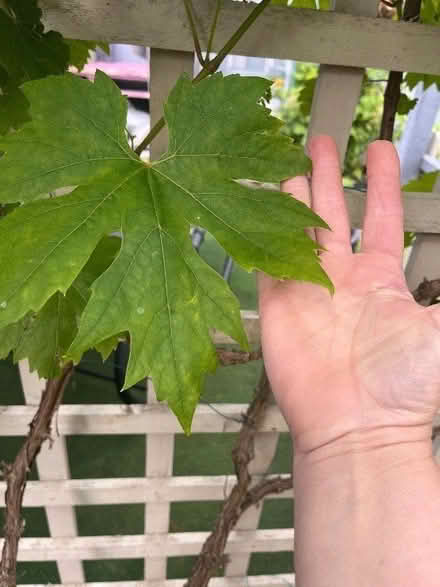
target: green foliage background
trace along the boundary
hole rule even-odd
[[[344,179],[346,185],[351,186],[361,181],[363,176],[364,156],[368,143],[376,139],[379,135],[382,113],[385,82],[372,81],[386,79],[387,73],[380,70],[369,69],[363,84],[359,104],[357,108],[350,135],[344,169]],[[318,73],[318,65],[298,62],[292,77],[289,89],[286,91],[279,82],[274,85],[273,96],[279,99],[280,105],[277,115],[285,122],[285,131],[298,144],[304,145],[310,118],[310,112],[316,80]],[[395,139],[400,137],[403,127],[404,117],[397,115]],[[341,96],[341,108],[343,104],[343,96]]]

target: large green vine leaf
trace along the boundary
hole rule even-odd
[[[92,293],[82,316],[79,331],[67,355],[78,361],[84,351],[123,331],[130,333],[131,349],[125,388],[151,374],[159,399],[166,399],[188,432],[205,373],[216,368],[216,354],[210,338],[210,328],[218,328],[246,347],[246,339],[240,319],[238,302],[223,280],[203,262],[191,246],[189,231],[191,223],[205,227],[245,269],[260,269],[279,278],[309,280],[332,288],[315,253],[317,246],[304,232],[305,227],[328,226],[303,204],[278,191],[251,188],[236,181],[244,178],[271,183],[309,170],[310,163],[301,150],[279,132],[282,123],[260,104],[271,83],[264,79],[216,74],[194,86],[186,75],[179,79],[164,108],[169,131],[169,150],[157,161],[145,164],[128,146],[125,131],[127,102],[113,82],[99,71],[94,84],[69,74],[31,82],[22,87],[31,105],[32,121],[17,132],[0,139],[0,149],[6,153],[0,161],[0,202],[26,202],[1,220],[0,262],[11,270],[0,275],[0,327],[17,322],[30,311],[38,312],[54,294],[67,292],[103,236],[119,230],[123,236],[120,252],[107,270],[91,285]],[[67,195],[49,198],[44,195],[65,186],[80,186]]]

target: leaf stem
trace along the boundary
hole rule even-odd
[[[207,55],[207,60],[210,61],[210,55],[217,25],[220,12],[222,8],[223,4],[223,0],[217,0],[216,5],[216,9],[212,23],[206,51]]]
[[[203,56],[196,26],[193,14],[192,0],[184,0],[185,9],[186,9],[187,16],[190,26],[194,44],[195,51],[198,59],[202,68],[205,64],[205,60]]]
[[[253,10],[227,42],[214,59],[205,63],[202,69],[197,76],[193,79],[193,83],[196,83],[207,77],[216,71],[226,57],[258,17],[265,9],[270,4],[271,0],[262,0]],[[139,155],[152,141],[159,133],[165,125],[165,120],[162,116],[134,151]]]

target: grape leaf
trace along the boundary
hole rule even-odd
[[[435,84],[440,90],[440,76],[431,74],[417,73],[409,72],[411,73],[407,73],[404,80],[409,89],[413,89],[418,83],[422,82],[424,90],[428,89],[431,85]]]
[[[59,33],[52,31],[44,32],[44,27],[41,21],[42,13],[37,4],[37,0],[5,0],[5,8],[0,10],[0,94],[0,134],[6,133],[10,128],[17,128],[29,119],[28,110],[28,103],[18,87],[22,82],[40,78],[50,74],[63,73],[68,65],[69,50],[62,37]]]
[[[403,191],[416,192],[432,192],[439,172],[435,171],[435,172],[424,173],[420,177],[410,181],[402,189]]]
[[[433,25],[440,24],[440,0],[423,0],[421,4],[420,18],[420,22]]]
[[[401,93],[398,104],[397,109],[397,113],[403,115],[405,115],[409,113],[415,106],[418,100],[417,98],[411,99],[405,94]]]
[[[0,65],[8,72],[9,80],[17,85],[27,80],[40,78],[52,73],[61,73],[65,70],[68,60],[68,49],[64,43],[61,35],[53,31],[44,32],[44,27],[41,21],[42,14],[35,0],[6,0],[6,10],[0,10]]]
[[[300,105],[300,111],[304,116],[308,116],[310,113],[312,105],[315,88],[316,87],[317,77],[311,77],[313,78],[307,79],[303,82],[303,86],[298,96],[298,101]]]
[[[329,11],[331,7],[329,0],[319,0],[318,5],[315,0],[272,0],[270,4],[279,5],[290,6],[296,8],[317,9],[319,5],[319,10]]]
[[[26,201],[1,221],[0,260],[11,268],[0,276],[0,327],[19,320],[31,310],[37,312],[56,291],[65,293],[81,271],[103,235],[119,230],[123,238],[120,252],[112,264],[91,286],[92,294],[83,313],[78,333],[67,355],[77,362],[84,351],[121,332],[129,332],[131,347],[125,389],[151,374],[159,400],[166,399],[188,433],[205,374],[217,367],[216,353],[210,338],[210,328],[218,328],[246,347],[247,342],[240,319],[238,302],[222,278],[205,264],[192,247],[188,234],[192,223],[206,228],[246,270],[260,269],[276,277],[308,280],[333,288],[314,251],[319,247],[304,232],[304,228],[328,225],[300,202],[281,192],[247,187],[236,180],[247,179],[272,183],[310,170],[310,162],[299,148],[280,132],[281,122],[259,103],[272,83],[260,78],[215,75],[194,86],[186,75],[180,78],[164,106],[169,133],[169,150],[157,161],[145,164],[129,147],[125,133],[127,102],[115,84],[101,72],[97,72],[94,84],[69,74],[26,83],[22,88],[31,105],[32,120],[19,131],[0,139],[0,148],[6,153],[0,161],[0,201]],[[67,195],[48,199],[43,195],[63,186],[80,186]]]
[[[108,55],[109,51],[109,47],[108,44],[94,41],[90,41],[71,39],[64,39],[64,42],[68,45],[70,53],[69,54],[69,64],[75,66],[80,72],[89,59],[90,51],[94,51],[98,47],[105,51]]]
[[[405,231],[404,234],[404,248],[406,248],[413,245],[411,244],[413,244],[416,237],[416,233],[408,231]]]
[[[36,313],[31,312],[18,322],[9,325],[0,330],[0,358],[6,358],[12,350],[15,363],[27,357],[30,365],[31,371],[36,370],[42,378],[53,378],[61,374],[62,358],[71,344],[76,335],[80,316],[91,294],[90,285],[104,272],[114,259],[120,247],[120,239],[116,237],[105,237],[98,245],[87,263],[67,292],[65,296],[58,291],[48,300],[40,311]],[[115,347],[119,338],[115,336],[99,345],[99,350],[105,359]]]

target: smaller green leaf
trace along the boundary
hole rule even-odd
[[[330,10],[330,0],[319,0],[318,7],[315,0],[272,0],[271,4],[278,5],[289,6],[295,8],[300,8],[326,11]]]
[[[414,192],[432,192],[439,172],[437,171],[423,174],[419,178],[412,180],[408,183],[402,188],[403,191]]]
[[[68,61],[68,49],[59,33],[52,31],[45,32],[41,21],[42,11],[38,8],[36,0],[6,0],[8,11],[0,10],[0,64],[8,73],[10,81],[17,85],[32,79],[37,79],[52,74],[65,72]]]
[[[0,359],[4,359],[8,357],[9,353],[13,351],[17,347],[24,331],[23,322],[11,324],[1,329],[0,330]]]
[[[109,54],[109,48],[108,44],[94,41],[88,41],[72,39],[64,39],[64,42],[68,45],[70,53],[69,60],[69,64],[72,65],[81,71],[89,59],[90,52],[96,50],[97,46]]]
[[[37,0],[5,0],[5,9],[0,8],[0,135],[6,133],[10,130],[18,128],[29,119],[28,108],[29,104],[19,88],[23,82],[44,77],[50,74],[59,74],[64,72],[68,64],[68,47],[64,44],[62,36],[54,31],[45,32],[41,21],[42,13],[38,6]]]
[[[415,233],[413,232],[409,232],[405,231],[404,234],[404,248],[408,247],[412,245],[415,238]]]
[[[398,114],[404,115],[408,114],[410,110],[416,106],[418,100],[417,98],[411,99],[405,94],[401,93],[398,104],[397,111]]]
[[[435,25],[440,23],[440,0],[423,0],[421,4],[420,18],[420,22],[427,24]]]
[[[62,356],[70,345],[77,331],[77,318],[80,314],[84,306],[82,299],[74,288],[70,288],[65,297],[58,291],[35,316],[27,317],[22,322],[23,331],[19,342],[14,350],[14,361],[28,358],[31,371],[36,370],[40,377],[51,378],[58,376],[61,372]]]
[[[100,342],[96,344],[94,348],[100,353],[103,361],[107,359],[111,353],[117,346],[119,342],[119,336],[115,335]]]
[[[406,75],[404,80],[409,89],[413,89],[422,81],[424,90],[428,89],[431,85],[435,84],[440,90],[440,76],[436,75],[420,73],[414,73],[410,72],[406,74]]]
[[[298,96],[298,101],[300,105],[300,111],[304,116],[308,116],[310,113],[312,105],[313,97],[316,85],[317,77],[315,77],[305,80],[304,84]]]
[[[77,334],[79,319],[90,296],[90,286],[111,264],[119,250],[121,239],[117,237],[105,237],[98,245],[88,262],[64,296],[61,292],[55,293],[37,313],[29,313],[18,322],[9,325],[0,330],[0,358],[5,358],[12,350],[14,354],[14,362],[27,358],[32,372],[36,370],[41,378],[53,378],[60,374],[64,355]],[[101,342],[96,348],[102,354],[104,361],[118,342],[119,337],[115,336]]]

